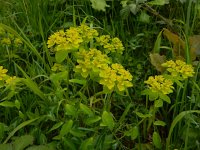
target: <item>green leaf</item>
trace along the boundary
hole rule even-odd
[[[86,136],[86,133],[82,131],[78,130],[80,129],[75,128],[73,129],[71,129],[70,132],[73,136],[81,138],[79,137],[82,137]]]
[[[141,118],[148,118],[152,116],[151,114],[143,114],[139,112],[136,112],[136,115]]]
[[[63,137],[63,136],[68,134],[71,129],[73,125],[73,120],[69,120],[69,121],[65,123],[62,127],[60,132],[60,136]]]
[[[161,149],[162,149],[162,145],[160,136],[158,132],[154,131],[153,136],[153,143],[156,148]]]
[[[94,116],[94,114],[90,108],[85,105],[81,103],[80,104],[80,108],[82,112],[83,110],[83,113],[90,116]]]
[[[29,135],[25,135],[17,138],[16,139],[13,143],[13,149],[16,150],[23,150],[28,146],[33,144],[33,140],[34,140],[33,136]]]
[[[131,140],[135,140],[138,136],[139,134],[139,130],[137,126],[134,127],[125,132],[125,136],[131,136]]]
[[[5,141],[4,140],[3,144],[7,143],[8,140],[19,130],[24,127],[37,120],[38,119],[40,119],[38,118],[40,117],[29,120],[25,121],[19,125],[11,132],[9,134]]]
[[[158,108],[163,106],[163,100],[161,99],[157,99],[159,100],[154,101],[154,106]]]
[[[85,123],[88,125],[90,125],[97,122],[101,120],[101,117],[99,116],[93,116],[95,117],[90,117],[85,120]]]
[[[27,150],[53,150],[55,149],[47,145],[39,145],[37,146],[32,146],[26,149]]]
[[[66,115],[76,116],[77,112],[76,108],[72,105],[68,104],[66,104],[65,107],[65,111]]]
[[[82,84],[80,85],[85,85],[87,81],[87,80],[74,79],[70,79],[69,82],[73,83]]]
[[[4,101],[0,103],[0,106],[7,107],[15,107],[16,106],[14,102]]]
[[[62,71],[64,72],[54,73],[50,75],[50,80],[52,80],[52,82],[56,83],[58,81],[63,80],[67,80],[68,78],[68,71]]]
[[[144,11],[142,11],[139,17],[139,21],[145,23],[149,23],[150,22],[150,18],[149,20],[150,16]]]
[[[136,15],[138,10],[137,5],[133,3],[132,3],[128,5],[131,12]]]
[[[13,150],[12,144],[0,144],[0,150]]]
[[[165,126],[167,124],[165,122],[158,120],[159,121],[155,121],[154,124],[154,125],[159,126]]]
[[[102,115],[102,125],[103,125],[107,126],[111,131],[114,127],[115,123],[113,119],[112,114],[110,112],[104,111]]]
[[[17,109],[20,109],[20,102],[17,100],[15,100],[15,105]]]
[[[53,126],[48,132],[48,133],[59,128],[59,127],[63,125],[64,122],[59,122],[54,125]]]
[[[92,136],[91,138],[89,138],[82,142],[80,147],[79,150],[89,150],[94,149],[92,147],[94,144],[94,140]]]
[[[162,5],[160,6],[167,4],[169,4],[169,0],[154,0],[147,3],[150,5]]]
[[[92,8],[99,11],[105,11],[105,8],[110,6],[106,4],[106,0],[90,0],[90,1],[92,4]]]
[[[168,98],[170,97],[164,94],[159,94],[160,99],[161,99],[166,102],[170,104],[171,102],[170,98]]]
[[[77,149],[75,145],[72,140],[64,137],[63,140],[64,148],[65,146],[66,150],[77,150]]]
[[[66,58],[68,54],[68,51],[64,50],[60,50],[56,52],[55,57],[57,63],[59,63],[63,62]]]

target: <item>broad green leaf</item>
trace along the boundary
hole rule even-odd
[[[163,100],[161,99],[157,99],[159,100],[154,101],[154,106],[158,108],[163,106]]]
[[[60,63],[64,61],[66,58],[68,54],[68,51],[64,50],[60,50],[56,52],[55,56],[56,62]]]
[[[16,109],[20,109],[20,102],[17,100],[15,100],[15,106],[18,108]]]
[[[150,16],[144,11],[142,11],[139,17],[139,21],[145,23],[149,23],[150,21]]]
[[[170,97],[164,94],[159,94],[160,99],[161,99],[166,102],[170,104],[171,102],[170,98],[168,98]]]
[[[55,83],[58,81],[63,80],[67,80],[68,78],[68,71],[62,71],[64,72],[54,73],[50,75],[50,80],[51,80]]]
[[[162,145],[160,136],[158,132],[154,131],[153,136],[153,143],[156,148],[161,149],[162,149]]]
[[[49,147],[51,146],[45,145],[39,145],[37,146],[32,146],[26,149],[27,150],[54,150],[56,149]]]
[[[149,100],[152,101],[156,100],[158,98],[159,94],[156,92],[150,92],[149,95]]]
[[[91,147],[94,145],[94,140],[92,136],[91,138],[89,138],[82,142],[80,147],[79,150],[86,150],[95,149]]]
[[[0,150],[13,150],[12,144],[0,144]]]
[[[139,130],[137,126],[134,127],[129,130],[125,132],[125,136],[131,136],[131,140],[135,140],[138,136],[139,134]]]
[[[169,4],[169,0],[154,0],[149,2],[148,3],[148,4],[153,5],[162,5]]]
[[[80,129],[74,128],[70,130],[70,132],[73,136],[78,137],[82,137],[86,136],[86,133],[82,131],[78,130]]]
[[[75,145],[72,140],[67,138],[63,137],[63,143],[65,148],[69,150],[77,150],[76,146]]]
[[[154,125],[159,126],[165,126],[167,124],[165,122],[158,120],[159,121],[155,121],[154,124]]]
[[[102,115],[102,121],[103,125],[108,126],[108,127],[111,131],[114,127],[115,123],[113,119],[112,114],[110,112],[104,111]]]
[[[110,6],[106,4],[106,0],[90,0],[90,1],[92,4],[92,8],[99,11],[105,11],[106,9],[105,8]]]
[[[76,108],[72,105],[68,104],[66,104],[65,107],[65,114],[67,115],[76,116],[77,112]]]
[[[64,124],[62,123],[64,122],[59,122],[54,125],[53,126],[48,132],[50,132],[57,129]]]
[[[83,113],[90,116],[94,116],[94,114],[91,109],[87,106],[81,103],[80,104],[80,108],[82,112],[83,110]]]
[[[88,125],[95,123],[101,120],[101,117],[99,116],[93,116],[95,117],[90,117],[85,120],[85,123]]]
[[[136,115],[141,118],[148,118],[152,116],[151,114],[143,114],[139,112],[136,112]]]
[[[68,134],[71,129],[73,125],[73,120],[69,120],[69,121],[65,123],[62,127],[60,132],[60,136],[63,137],[63,136]]]
[[[15,107],[16,106],[14,102],[4,101],[0,103],[0,106],[7,107]]]
[[[69,82],[73,83],[82,84],[80,85],[85,85],[87,81],[87,80],[74,79],[70,79]]]
[[[133,14],[137,14],[138,9],[136,4],[132,3],[128,5],[130,10]]]
[[[16,139],[13,143],[13,149],[16,150],[23,150],[28,146],[33,144],[33,140],[34,140],[33,136],[29,135],[25,135],[17,138]]]

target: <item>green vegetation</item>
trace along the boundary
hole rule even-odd
[[[199,60],[200,52],[200,0],[41,0],[0,0],[0,126],[0,150],[111,150],[157,150],[192,150],[200,149],[200,87],[199,72],[200,64]]]

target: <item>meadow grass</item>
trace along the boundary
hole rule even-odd
[[[199,37],[195,36],[196,43],[191,46],[191,37],[199,34],[199,2],[187,1],[183,3],[179,1],[170,1],[164,5],[157,1],[140,1],[136,2],[131,0],[123,8],[120,1],[105,1],[110,6],[104,11],[98,11],[92,7],[91,1],[87,0],[82,1],[76,0],[65,1],[61,0],[11,0],[1,1],[0,18],[0,67],[0,86],[0,149],[4,150],[11,149],[17,150],[30,149],[59,149],[82,150],[95,149],[99,150],[114,149],[136,149],[143,150],[162,149],[171,150],[175,149],[184,150],[200,149],[200,130],[199,69]],[[60,40],[61,34],[51,41],[51,36],[62,30],[70,32],[62,36],[68,38],[65,42],[71,43],[71,50],[66,47],[58,50],[59,44],[56,40]],[[120,38],[124,46],[123,53],[116,53],[120,48],[113,49],[119,42],[112,45],[114,37]],[[175,63],[179,60],[181,65],[172,66],[162,65],[171,59]],[[110,35],[110,42],[100,41],[101,35]],[[101,49],[102,57],[99,51],[92,51],[91,48]],[[81,24],[87,25],[88,29],[81,29]],[[90,33],[93,28],[99,35]],[[95,67],[95,59],[99,61]],[[180,55],[175,54],[177,49]],[[77,45],[76,39],[80,40]],[[118,65],[112,67],[113,63]],[[77,69],[79,65],[83,68]],[[160,72],[159,67],[164,70]],[[75,40],[70,41],[73,37]],[[123,80],[119,77],[123,76]]]

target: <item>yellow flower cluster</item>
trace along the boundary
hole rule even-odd
[[[153,90],[152,91],[152,92],[156,92],[161,93],[166,95],[173,92],[174,87],[173,86],[173,82],[171,80],[167,79],[166,79],[161,75],[159,75],[154,77],[150,76],[148,79],[148,80],[143,83],[145,83],[149,85],[149,89]]]
[[[3,66],[0,66],[0,80],[3,80],[6,75],[6,74],[8,70],[7,69],[3,69]]]
[[[97,43],[105,49],[105,51],[107,54],[111,52],[116,52],[120,54],[122,54],[124,50],[124,48],[122,42],[118,39],[120,38],[114,37],[116,38],[112,38],[108,35],[103,35],[96,38]]]
[[[82,43],[87,43],[92,39],[98,36],[98,32],[94,29],[92,29],[89,27],[83,24],[81,26],[75,27],[71,27],[65,31],[63,30],[59,30],[61,31],[56,32],[48,38],[47,45],[48,43],[48,48],[52,48],[56,51],[63,50],[71,50],[75,49],[75,50],[79,48],[80,47]]]
[[[75,72],[79,72],[85,78],[89,75],[91,71],[98,73],[100,69],[101,69],[107,66],[110,62],[110,61],[107,55],[103,54],[102,53],[102,52],[94,48],[92,48],[88,51],[84,50],[84,49],[77,52],[77,60],[78,64],[75,69]]]
[[[168,72],[170,72],[173,77],[181,77],[183,79],[188,79],[186,78],[191,77],[193,76],[195,72],[194,71],[194,67],[193,69],[192,65],[189,65],[184,62],[185,61],[180,60],[176,60],[175,62],[171,60],[170,61],[166,61],[168,62],[162,64],[163,67],[166,67]]]
[[[65,69],[63,65],[56,63],[55,63],[51,69],[51,70],[55,72],[58,71],[64,71]]]
[[[0,66],[0,81],[5,81],[5,83],[9,85],[13,85],[16,83],[14,81],[16,80],[16,76],[10,77],[10,76],[6,74],[8,70],[3,68],[3,66]]]
[[[107,67],[102,69],[99,74],[100,78],[101,78],[99,83],[105,86],[110,90],[114,90],[115,86],[119,91],[124,91],[126,88],[131,87],[134,85],[131,82],[132,78],[132,74],[131,76],[130,72],[126,71],[122,65],[115,63],[116,64],[112,64],[111,67],[107,66]]]
[[[20,40],[22,39],[17,38],[12,34],[8,33],[2,28],[0,28],[0,42],[3,46],[4,45],[10,46],[12,44],[16,47],[18,47],[22,45],[24,43]]]

